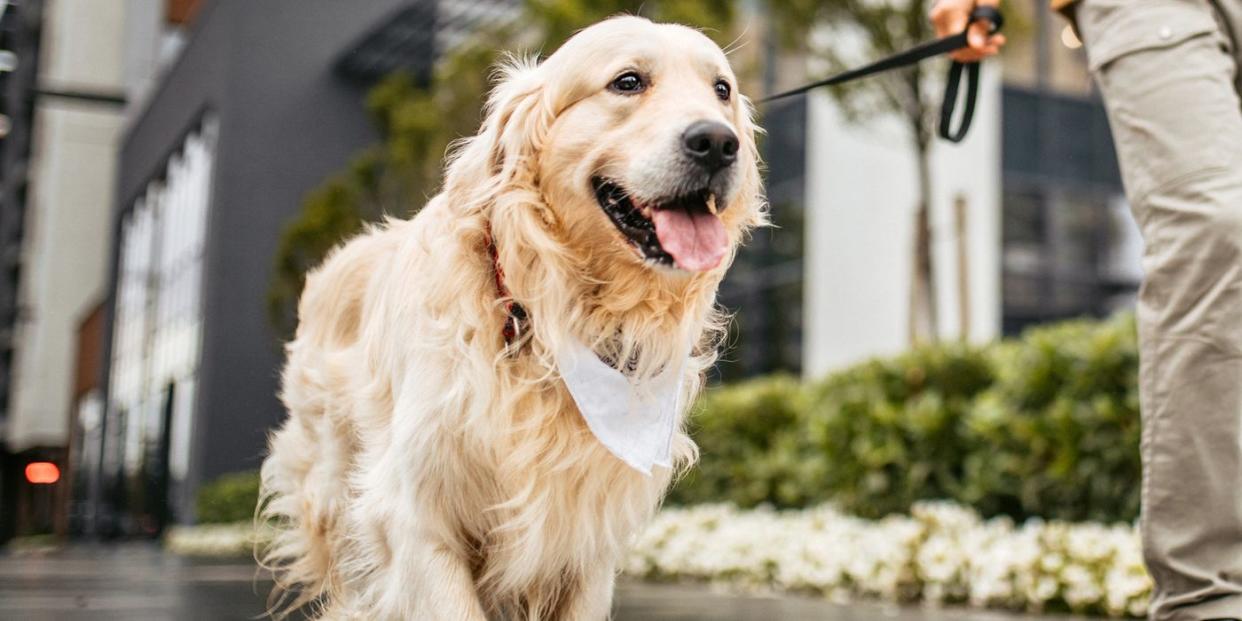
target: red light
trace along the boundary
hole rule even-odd
[[[27,464],[25,471],[25,475],[28,482],[34,484],[54,484],[60,479],[60,470],[54,463],[48,462],[32,462]]]

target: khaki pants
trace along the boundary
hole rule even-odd
[[[1137,307],[1141,348],[1141,400],[1143,415],[1143,509],[1141,521],[1145,559],[1156,584],[1151,619],[1184,621],[1242,617],[1242,113],[1239,39],[1242,35],[1242,0],[1082,0],[1075,14],[1092,69],[1107,106],[1128,197],[1145,239],[1145,280]]]

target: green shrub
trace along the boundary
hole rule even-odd
[[[702,451],[699,465],[674,487],[670,502],[730,501],[745,508],[766,502],[781,507],[799,507],[830,500],[845,510],[868,518],[907,511],[918,500],[949,499],[970,505],[984,514],[1076,520],[1132,521],[1137,515],[1141,474],[1138,450],[1137,348],[1133,318],[1126,316],[1105,322],[1078,321],[1032,330],[1017,339],[979,348],[954,343],[924,347],[894,358],[872,360],[802,386],[786,376],[709,389],[692,416],[691,430]]]
[[[1074,322],[1028,331],[1019,343],[999,345],[994,352],[999,381],[975,402],[968,419],[969,435],[977,448],[965,456],[966,487],[956,499],[974,506],[987,515],[1002,514],[1070,520],[1132,521],[1138,514],[1141,474],[1139,452],[1140,426],[1137,378],[1138,352],[1132,315],[1104,323]]]
[[[794,377],[778,375],[739,383],[726,390],[709,391],[696,405],[690,420],[692,432],[701,445],[713,447],[714,454],[695,468],[673,489],[670,502],[682,504],[717,501],[726,497],[745,507],[768,503],[780,506],[802,506],[815,499],[805,495],[814,491],[822,465],[806,449],[805,437],[798,432],[804,426],[801,418],[806,409],[804,389]]]
[[[983,350],[960,345],[924,347],[893,359],[872,361],[830,377],[815,386],[806,433],[826,464],[820,498],[834,500],[842,509],[861,516],[874,518],[907,510],[917,500],[955,498],[963,480],[961,453],[969,442],[964,422],[972,399],[993,382],[993,370]]]
[[[224,523],[250,521],[253,517],[259,494],[260,479],[257,471],[247,471],[222,476],[200,487],[196,499],[196,515],[199,523]]]

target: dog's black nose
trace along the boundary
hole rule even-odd
[[[739,146],[738,138],[731,129],[722,123],[714,121],[697,121],[689,126],[683,134],[683,148],[686,154],[710,173],[714,173],[733,164],[736,159]]]

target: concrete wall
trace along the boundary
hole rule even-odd
[[[34,445],[63,446],[67,440],[77,325],[104,294],[107,274],[109,216],[122,114],[119,106],[43,96],[36,101],[26,229],[22,252],[21,307],[15,355],[14,389],[10,404],[9,447],[19,451]],[[120,93],[122,89],[123,14],[114,3],[79,0],[46,4],[39,83],[44,90]]]
[[[908,347],[908,316],[917,189],[917,165],[910,133],[894,118],[881,118],[858,125],[848,123],[828,95],[819,91],[810,97],[808,128],[804,339],[804,371],[810,378],[873,356],[897,353]],[[1000,323],[1000,78],[996,66],[986,65],[976,115],[968,140],[957,146],[937,140],[932,156],[933,194],[931,208],[934,261],[941,335],[946,338],[958,338],[959,313],[954,200],[960,194],[968,203],[969,338],[978,342],[996,337]]]

